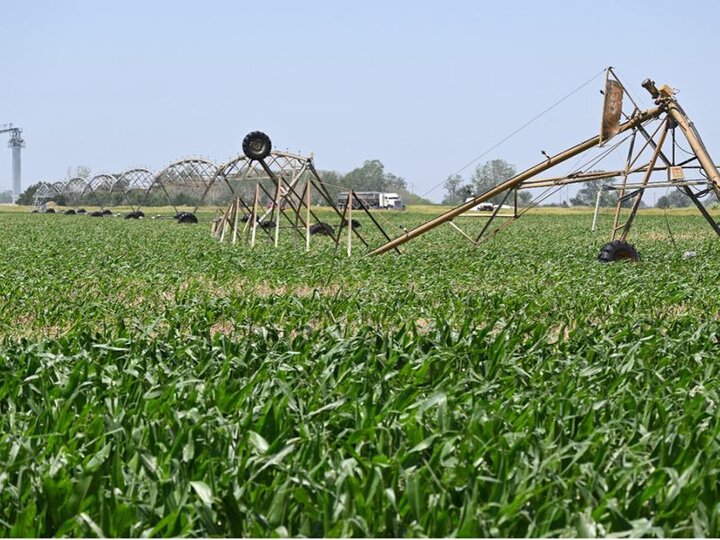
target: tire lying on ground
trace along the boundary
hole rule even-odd
[[[111,215],[113,214],[112,210],[108,209],[104,209],[101,211],[103,215]]]
[[[180,223],[198,223],[198,220],[196,216],[192,213],[186,212],[188,213],[184,213],[177,218],[177,222]]]
[[[272,221],[266,220],[264,221],[258,221],[258,226],[266,230],[269,230],[274,228],[276,224]]]
[[[102,213],[104,212],[98,211],[94,211],[88,214],[91,217],[103,217],[106,215]]]
[[[310,230],[310,234],[313,235],[318,234],[323,235],[330,236],[334,235],[334,230],[332,226],[328,224],[323,222],[319,222],[311,225]]]
[[[598,256],[598,260],[604,263],[625,260],[636,262],[641,260],[635,247],[627,242],[620,240],[615,240],[606,244],[602,247]]]
[[[361,222],[360,224],[359,220],[353,218],[350,222],[351,226],[352,229],[356,229],[361,227]],[[341,227],[347,227],[348,225],[348,220],[344,218],[343,219],[341,225]]]
[[[145,216],[144,212],[140,210],[139,210],[135,212],[137,218],[144,218]]]
[[[72,209],[69,209],[64,211],[64,214],[69,215],[75,215],[76,213],[76,211]]]
[[[88,212],[84,209],[82,208],[75,211],[77,212],[75,213],[80,214],[85,214]]]
[[[54,214],[56,213],[55,209],[50,208],[45,211],[45,213]]]
[[[138,219],[139,217],[137,214],[137,212],[130,212],[124,216],[124,219]]]

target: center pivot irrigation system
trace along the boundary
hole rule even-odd
[[[464,236],[477,245],[509,225],[554,192],[566,185],[611,177],[618,179],[614,184],[606,187],[618,192],[610,240],[600,251],[599,260],[605,262],[624,259],[639,260],[638,252],[627,240],[645,191],[651,188],[677,188],[689,197],[715,232],[720,236],[720,228],[700,200],[711,192],[720,197],[720,174],[695,127],[676,99],[675,91],[667,85],[658,86],[649,78],[641,84],[654,100],[655,107],[643,110],[628,93],[611,67],[606,70],[603,115],[599,134],[553,156],[546,155],[545,160],[458,206],[371,251],[370,255],[377,255],[393,250],[445,223],[449,223],[459,229],[453,220],[494,197],[501,196],[503,201],[493,212],[478,234],[474,238],[463,232]],[[546,192],[535,200],[534,204],[518,211],[516,196],[514,213],[500,216],[499,211],[511,194],[519,189],[545,188]],[[539,175],[573,158],[596,148],[603,149],[602,153],[585,164],[583,168],[562,176],[539,179]],[[618,170],[598,172],[590,171],[601,160],[622,147],[627,147],[624,167]],[[683,151],[676,139],[679,131],[691,149]],[[626,94],[632,104],[628,112],[623,109],[623,98]],[[683,158],[678,161],[676,149],[681,149]]]
[[[313,189],[341,218],[341,228],[351,221],[353,206],[363,208],[388,242],[370,251],[370,255],[377,255],[393,250],[399,252],[399,246],[446,223],[476,245],[492,237],[566,185],[610,178],[615,180],[602,188],[618,192],[609,242],[602,247],[598,257],[599,261],[639,260],[638,252],[628,239],[645,191],[652,188],[676,188],[689,197],[719,237],[720,228],[704,206],[702,199],[711,192],[720,198],[720,174],[692,123],[677,101],[674,90],[665,84],[659,88],[649,79],[641,83],[656,103],[654,108],[642,109],[626,90],[611,67],[605,73],[603,114],[599,134],[553,156],[545,154],[546,159],[538,164],[392,240],[387,235],[368,209],[350,204],[353,193],[348,193],[348,201],[340,212],[314,168],[311,159],[285,155],[284,167],[277,168],[277,156],[270,157],[270,139],[261,132],[250,133],[243,143],[244,156],[223,169],[221,176],[236,196],[229,208],[213,226],[213,235],[222,240],[231,237],[233,244],[240,235],[254,245],[257,228],[263,230],[277,247],[281,219],[286,219],[309,246],[310,234],[328,226],[318,221],[310,206],[310,193]],[[582,164],[563,176],[539,177],[543,173],[579,155]],[[487,219],[475,235],[463,230],[454,219],[472,215]],[[272,181],[265,187],[258,180],[254,192],[243,198],[229,182],[234,178],[241,185],[248,179]],[[518,209],[518,190],[545,188],[532,204]],[[622,151],[623,169],[597,171],[598,163]],[[482,203],[499,197],[501,202],[489,213],[471,213]],[[260,196],[273,201],[271,208],[263,209],[257,205]],[[329,226],[326,231],[339,244],[340,236]],[[678,134],[686,141],[691,150],[685,150],[678,142]],[[627,111],[623,107],[623,100],[626,94],[631,102]],[[351,226],[348,231],[348,253],[351,248]],[[289,217],[285,211],[286,206],[292,211]],[[593,150],[597,153],[584,160]],[[595,218],[599,207],[599,194]]]
[[[202,158],[182,159],[155,174],[146,169],[132,169],[121,174],[96,176],[87,181],[77,177],[65,183],[43,184],[36,194],[36,206],[58,197],[74,208],[65,213],[81,213],[77,206],[88,201],[108,211],[106,206],[124,202],[134,210],[125,218],[144,217],[140,207],[157,195],[176,210],[176,219],[182,223],[197,223],[195,213],[202,204],[223,205],[225,209],[212,225],[212,235],[222,241],[246,241],[254,247],[258,235],[264,235],[277,248],[280,229],[292,229],[295,240],[302,239],[308,251],[312,234],[331,236],[337,249],[345,228],[349,255],[352,250],[352,239],[357,238],[372,256],[399,250],[400,246],[446,223],[475,245],[482,244],[568,184],[613,179],[602,188],[618,192],[609,242],[603,246],[598,257],[600,261],[639,260],[638,251],[627,240],[645,192],[652,188],[675,188],[688,196],[719,237],[720,228],[704,206],[702,199],[713,192],[720,199],[720,174],[696,129],[678,102],[674,90],[665,84],[658,88],[649,78],[641,84],[654,100],[654,106],[643,110],[628,92],[612,68],[605,70],[604,101],[599,134],[554,155],[545,154],[543,161],[411,230],[401,227],[404,233],[392,240],[377,220],[388,222],[370,210],[367,203],[350,190],[345,201],[335,201],[328,188],[345,188],[324,183],[313,165],[313,158],[273,150],[269,137],[260,131],[246,135],[242,145],[244,154],[221,165]],[[353,218],[353,209],[366,215],[380,233],[372,238],[385,243],[373,249],[359,230],[360,222]],[[560,176],[544,177],[540,175],[576,157],[581,164]],[[312,206],[319,204],[328,207],[340,223],[335,227],[320,220]],[[530,204],[518,209],[518,190],[544,189]],[[462,229],[454,220],[472,215],[485,219],[479,227]],[[598,164],[610,156],[616,156],[614,170],[598,171]],[[491,212],[471,212],[491,199],[500,201]],[[686,141],[689,151],[679,144],[678,139]],[[194,210],[181,212],[183,206]],[[630,103],[623,106],[626,95]]]
[[[353,236],[369,249],[369,243],[359,231],[360,222],[353,218],[353,207],[364,213],[387,241],[391,240],[368,207],[351,189],[341,211],[314,166],[312,156],[306,157],[284,152],[273,152],[270,137],[259,131],[248,134],[243,141],[243,155],[225,164],[208,185],[203,198],[207,198],[209,190],[218,187],[218,181],[224,183],[233,195],[230,205],[220,218],[213,222],[212,235],[221,241],[229,240],[234,244],[239,239],[244,239],[254,248],[259,228],[277,248],[281,226],[292,230],[304,241],[306,250],[310,249],[310,237],[316,234],[332,237],[337,249],[343,235],[343,228],[347,231],[347,253],[351,255]],[[312,208],[313,200],[331,208],[340,223],[337,230],[330,224],[321,220]],[[264,207],[260,205],[261,198],[270,201],[270,205]]]

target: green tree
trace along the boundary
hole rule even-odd
[[[474,191],[474,195],[478,195],[482,194],[506,180],[516,175],[516,168],[512,165],[501,159],[496,159],[477,166],[471,179],[471,184]],[[499,204],[506,195],[503,193],[489,199],[492,203]]]
[[[379,160],[366,160],[362,166],[354,169],[344,175],[335,171],[318,171],[319,176],[334,199],[341,192],[351,189],[355,191],[367,191],[398,192],[403,200],[422,201],[421,203],[433,204],[431,202],[413,195],[408,191],[405,179],[385,171],[384,166]],[[316,196],[315,204],[324,204],[322,198]]]
[[[660,197],[657,201],[656,206],[659,208],[682,208],[691,206],[693,201],[684,193],[678,189],[674,190],[670,190],[667,194]]]
[[[29,186],[25,191],[20,194],[16,202],[17,205],[24,205],[28,206],[34,204],[34,198],[35,194],[40,187],[46,183],[42,182],[38,182]]]
[[[75,167],[68,167],[66,171],[66,181],[77,177],[85,179],[89,178],[91,174],[91,168],[85,165],[79,165]]]
[[[658,199],[656,203],[656,207],[664,209],[670,208],[671,207],[669,197],[665,195],[664,195],[659,198]]]
[[[406,183],[404,179],[393,174],[385,172],[384,166],[378,159],[373,160],[366,160],[362,166],[351,171],[345,175],[342,180],[342,184],[346,187],[351,188],[357,191],[371,191],[392,192],[407,188]]]
[[[576,195],[576,196],[570,199],[571,206],[595,206],[598,194],[600,192],[600,207],[611,207],[616,205],[617,201],[617,191],[605,189],[605,186],[611,185],[616,178],[609,176],[586,182]],[[601,171],[590,171],[593,172],[603,172]]]
[[[533,194],[526,190],[520,190],[522,191],[518,191],[518,205],[521,206],[526,206],[531,202],[533,198]]]
[[[345,191],[344,185],[344,179],[342,174],[336,171],[328,170],[320,170],[318,174],[328,192],[335,201],[340,192]],[[312,204],[327,205],[325,199],[317,190],[313,189],[311,192]]]
[[[448,176],[444,183],[446,194],[442,201],[442,204],[446,204],[457,205],[465,200],[464,193],[462,189],[463,179],[459,174]]]

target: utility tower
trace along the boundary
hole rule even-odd
[[[22,129],[13,126],[13,124],[0,125],[0,133],[10,133],[11,135],[7,146],[12,149],[12,181],[13,201],[17,200],[21,192],[21,149],[25,147],[25,142],[22,137]]]

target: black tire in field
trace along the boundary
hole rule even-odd
[[[319,222],[311,225],[310,230],[311,235],[319,234],[329,236],[334,236],[334,230],[332,226],[328,224],[323,222]]]
[[[628,260],[634,262],[640,261],[640,258],[636,248],[627,242],[620,240],[615,240],[604,245],[601,249],[598,258],[599,261],[604,263],[622,260]]]
[[[124,217],[125,220],[132,219],[138,219],[139,217],[136,212],[131,212],[127,214]]]
[[[361,222],[358,220],[353,218],[350,222],[352,230],[353,229],[357,229],[361,227]],[[342,222],[341,227],[347,227],[348,223],[347,219],[343,218]]]
[[[178,212],[173,218],[173,219],[178,220],[182,217],[188,213],[185,212]]]
[[[85,214],[88,212],[84,209],[82,208],[75,211],[77,212],[75,213],[80,214]]]
[[[111,215],[114,213],[109,209],[104,209],[101,211],[103,214],[104,215]]]
[[[106,215],[99,211],[95,211],[88,214],[91,217],[103,217]]]
[[[267,220],[265,221],[258,221],[258,226],[262,228],[262,229],[269,230],[273,228],[274,228],[275,224],[273,221],[269,221]]]
[[[271,139],[265,133],[258,131],[254,131],[245,136],[242,143],[242,148],[245,155],[252,160],[261,160],[268,156],[272,149]]]
[[[50,208],[45,211],[45,213],[54,214],[56,213],[55,209]]]
[[[139,210],[135,212],[137,218],[144,218],[145,216],[144,212],[140,210]]]
[[[197,218],[193,213],[187,212],[182,215],[177,219],[178,223],[198,223],[198,219]]]
[[[69,209],[64,211],[64,214],[69,215],[75,215],[76,213],[76,211],[72,209]]]

